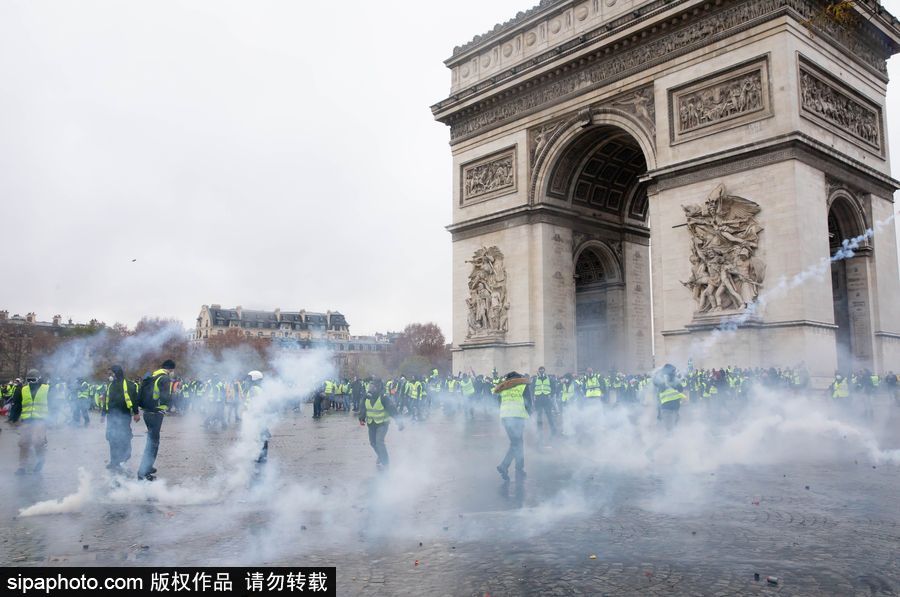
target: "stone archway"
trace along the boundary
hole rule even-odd
[[[869,240],[864,239],[851,258],[832,261],[831,276],[837,364],[838,369],[845,373],[859,368],[872,367],[872,353],[869,298],[869,260],[872,252]],[[830,254],[834,255],[841,250],[845,241],[861,237],[867,228],[865,215],[856,198],[846,189],[838,189],[829,196],[827,218]]]
[[[648,160],[639,138],[645,135],[628,118],[604,112],[559,138],[557,147],[552,147],[543,172],[539,172],[540,190],[538,200],[544,203],[561,203],[569,212],[569,226],[572,236],[574,284],[567,299],[574,307],[573,331],[567,338],[575,370],[646,370],[653,365],[652,347],[648,199],[648,185],[640,179],[647,172]]]
[[[804,273],[826,255],[827,211],[822,209],[832,180],[850,186],[869,223],[885,220],[894,209],[891,198],[897,184],[891,176],[884,128],[886,59],[900,50],[900,27],[885,13],[867,14],[839,35],[811,36],[798,45],[797,33],[819,9],[808,2],[728,0],[707,4],[546,2],[458,48],[446,62],[451,74],[450,95],[431,107],[436,119],[449,126],[453,169],[453,350],[454,369],[533,371],[542,364],[559,373],[580,366],[576,337],[583,326],[576,311],[577,296],[587,291],[577,282],[592,266],[606,275],[603,252],[578,253],[587,242],[602,243],[620,264],[623,302],[616,368],[646,372],[656,360],[683,366],[784,366],[807,356],[813,376],[822,382],[833,372],[835,327],[827,301],[828,280]],[[845,263],[854,357],[879,367],[900,362],[900,284],[893,228],[882,228],[871,244],[871,254]],[[501,317],[486,327],[477,282],[486,276],[496,289],[489,302]],[[802,280],[803,288],[757,305],[753,300],[782,280]],[[613,325],[609,310],[602,328],[609,344]],[[495,254],[502,271],[478,255]],[[650,255],[651,230],[653,243],[651,296]],[[854,298],[869,293],[863,308]]]

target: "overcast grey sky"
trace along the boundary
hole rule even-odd
[[[246,307],[343,311],[356,334],[397,329],[412,321],[434,321],[450,334],[450,255],[451,165],[447,127],[433,121],[429,106],[449,94],[449,72],[442,64],[454,47],[534,4],[533,0],[461,0],[441,4],[394,0],[317,3],[282,0],[171,2],[0,0],[0,195],[3,199],[0,306],[14,314],[35,311],[45,321],[57,313],[82,321],[93,318],[132,325],[144,314],[180,318],[191,328],[203,303]],[[900,169],[900,61],[890,62],[889,121],[895,178]],[[886,0],[885,7],[900,15],[900,0]]]

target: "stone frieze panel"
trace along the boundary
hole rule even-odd
[[[882,112],[879,106],[857,94],[802,57],[798,56],[800,107],[801,115],[866,149],[883,156],[883,125]]]
[[[463,165],[460,178],[461,182],[460,202],[463,206],[470,203],[487,200],[499,196],[516,192],[516,147],[512,146],[501,151]]]
[[[673,89],[669,91],[670,143],[675,144],[729,129],[772,116],[769,79],[768,58],[762,57],[752,61]]]

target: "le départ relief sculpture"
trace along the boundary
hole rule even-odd
[[[712,192],[703,205],[693,204],[681,206],[686,216],[691,245],[691,277],[683,285],[691,291],[699,314],[713,314],[721,312],[746,310],[758,298],[765,277],[766,265],[756,255],[759,244],[759,236],[763,229],[757,218],[760,211],[760,205],[746,199],[728,194],[725,185],[719,184]]]

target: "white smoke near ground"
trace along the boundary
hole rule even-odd
[[[770,302],[814,279],[821,279],[830,272],[831,265],[836,262],[854,257],[857,250],[883,228],[894,221],[896,214],[891,215],[877,222],[863,233],[850,239],[843,239],[840,247],[832,256],[823,258],[790,278],[782,276],[773,286],[764,290],[743,312],[727,318],[714,330],[692,343],[688,356],[707,358],[722,340],[731,340],[739,327],[759,316]]]
[[[21,509],[19,513],[20,517],[38,516],[42,515],[71,513],[80,511],[89,501],[93,494],[93,478],[87,470],[80,468],[78,472],[79,479],[78,488],[76,492],[60,499],[53,499],[39,502],[26,508]]]
[[[260,398],[248,400],[242,424],[228,450],[222,465],[211,478],[201,481],[189,481],[181,485],[170,485],[162,479],[151,483],[125,478],[105,479],[104,485],[109,488],[101,496],[97,490],[102,484],[94,483],[91,475],[83,469],[79,470],[79,486],[76,492],[59,500],[49,500],[21,510],[19,516],[30,516],[78,512],[89,503],[128,504],[148,502],[160,505],[175,505],[182,506],[218,503],[228,499],[233,493],[247,488],[257,475],[258,468],[255,461],[261,450],[264,432],[275,427],[286,404],[311,393],[325,378],[333,375],[334,371],[330,353],[313,351],[301,355],[287,354],[274,354],[272,358],[272,371],[261,385],[262,393]],[[207,354],[211,369],[218,371],[237,371],[241,369],[240,356],[240,351],[224,354],[224,359],[217,359]],[[141,354],[141,344],[132,343],[132,354]],[[159,335],[155,334],[146,341],[159,340]],[[177,446],[183,451],[186,446]]]

